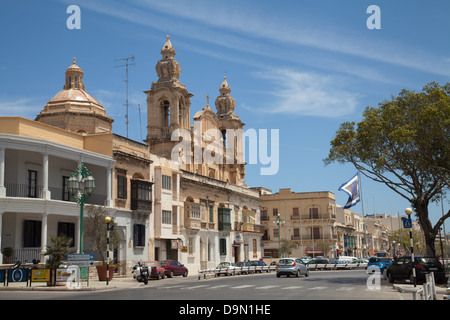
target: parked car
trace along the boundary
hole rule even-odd
[[[369,260],[367,259],[361,258],[357,258],[356,260],[351,263],[362,264],[364,264],[369,262]]]
[[[267,267],[267,264],[262,260],[254,260],[250,261],[250,263],[252,266],[258,267]],[[259,271],[257,267],[256,272],[258,272],[262,273],[262,269],[260,268]],[[269,272],[269,268],[268,267],[266,271]]]
[[[374,273],[379,270],[381,274],[383,274],[385,269],[386,268],[391,265],[392,265],[393,261],[391,258],[377,257],[371,257],[369,260],[367,267],[366,266],[367,273]]]
[[[441,263],[436,257],[420,256],[415,256],[413,263],[411,256],[403,256],[394,261],[391,265],[387,267],[386,272],[386,276],[390,283],[393,283],[395,280],[408,279],[413,283],[413,275],[412,270],[415,265],[416,275],[416,281],[419,283],[425,281],[425,274],[432,272],[434,272],[435,282],[440,284],[441,283],[445,283],[445,271],[444,267]]]
[[[159,280],[165,278],[165,269],[161,264],[160,262],[156,261],[143,261],[142,260],[141,265],[148,267],[150,278],[155,278]]]
[[[188,269],[182,264],[178,261],[174,260],[164,260],[159,263],[165,268],[165,275],[170,278],[180,275],[184,277],[187,277],[188,273]]]
[[[240,268],[233,262],[220,262],[216,269],[218,269],[217,274],[218,275],[223,274],[227,275],[231,275],[240,274]]]
[[[331,267],[332,262],[327,258],[323,257],[317,257],[312,259],[307,262],[308,268],[310,265],[314,268],[316,267],[314,266],[318,264],[321,265],[325,264],[329,264],[331,265],[326,268]],[[322,269],[322,267],[318,267],[317,269]]]
[[[347,267],[347,263],[342,261],[335,258],[331,258],[333,259],[329,259],[330,263],[334,264],[334,268],[339,269],[346,269]]]
[[[309,275],[309,271],[308,266],[304,264],[302,260],[298,258],[284,258],[279,260],[276,272],[277,277],[280,277],[282,275],[286,275],[288,278],[290,275],[294,275],[297,277],[302,274],[306,277],[310,276]]]
[[[250,273],[254,273],[254,269],[250,268],[253,266],[247,261],[236,262],[237,267],[242,268],[241,273],[249,274]]]

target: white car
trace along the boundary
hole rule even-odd
[[[221,262],[216,268],[216,273],[219,277],[220,274],[230,275],[241,274],[241,268],[236,265],[235,263],[231,262]]]

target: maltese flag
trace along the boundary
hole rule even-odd
[[[345,206],[343,207],[346,209],[351,207],[357,204],[360,200],[360,194],[358,180],[358,173],[356,173],[356,175],[342,185],[341,184],[340,188],[337,190],[346,192],[349,196],[349,198]]]

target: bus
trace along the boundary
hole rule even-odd
[[[376,252],[376,257],[383,257],[388,258],[389,256],[389,254],[385,251],[378,251],[380,252]]]

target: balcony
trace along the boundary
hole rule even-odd
[[[43,191],[43,187],[39,185],[34,186],[27,184],[15,184],[5,183],[6,191],[6,196],[9,197],[35,198],[40,199],[44,199]],[[49,186],[49,190],[51,193],[50,199],[52,200],[67,201],[72,202],[76,202],[73,198],[67,191],[62,188]],[[106,195],[97,194],[93,193],[86,203],[96,205],[106,205]]]
[[[202,228],[201,216],[200,209],[200,205],[192,202],[186,202],[184,203],[185,215],[185,219],[184,224],[185,228],[192,229],[196,229],[198,230]]]

